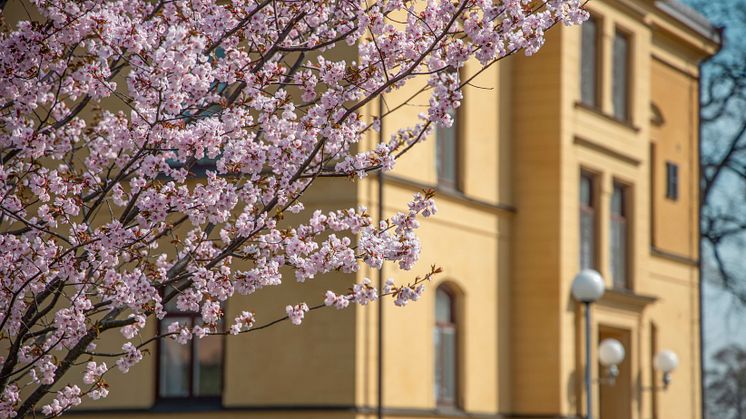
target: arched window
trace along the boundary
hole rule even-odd
[[[436,292],[435,322],[434,335],[435,367],[435,379],[434,388],[437,405],[455,405],[457,394],[457,326],[455,308],[455,295],[447,288],[441,285]]]

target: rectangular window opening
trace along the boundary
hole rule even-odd
[[[581,69],[580,74],[581,78],[580,82],[581,86],[581,101],[584,105],[596,108],[599,107],[598,87],[599,73],[599,36],[599,27],[597,19],[592,16],[581,25]]]
[[[222,393],[223,374],[224,338],[221,334],[200,338],[194,337],[191,341],[183,345],[170,338],[161,339],[158,343],[158,399],[219,399]],[[167,313],[159,323],[160,333],[165,333],[174,321],[190,328],[199,324],[199,313],[177,310],[174,298],[164,305]],[[223,325],[222,321],[217,327],[222,331]]]
[[[597,269],[596,256],[596,212],[595,187],[596,182],[595,178],[592,174],[585,172],[581,172],[579,188],[580,247],[580,269]]]
[[[678,165],[670,161],[666,163],[666,198],[674,201],[678,200],[678,196],[679,182]]]
[[[629,233],[628,222],[628,188],[624,185],[618,183],[614,183],[611,200],[610,251],[610,266],[612,281],[614,288],[623,289],[629,289],[628,272],[628,237]]]
[[[456,110],[449,113],[453,119],[453,123],[451,127],[436,128],[436,168],[438,185],[449,189],[460,190],[459,167],[458,161],[459,157],[458,119]]]
[[[616,30],[613,41],[612,95],[613,111],[613,116],[617,119],[623,121],[629,121],[630,117],[629,110],[630,69],[631,71],[630,58],[630,36],[626,33],[620,30]]]

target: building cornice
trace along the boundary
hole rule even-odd
[[[687,256],[681,255],[664,250],[659,248],[655,246],[651,246],[651,255],[657,257],[663,258],[672,261],[684,264],[691,266],[698,266],[699,262],[698,259],[692,258]]]
[[[633,166],[638,167],[641,163],[640,159],[634,157],[627,154],[624,154],[614,150],[598,142],[584,138],[576,135],[573,140],[574,144],[602,153]]]
[[[662,12],[674,19],[683,24],[688,28],[714,43],[719,44],[721,43],[720,31],[709,22],[705,17],[686,5],[677,0],[656,0],[655,7]]]
[[[611,288],[606,290],[603,296],[599,301],[600,304],[604,306],[610,306],[622,308],[631,311],[641,312],[645,307],[657,301],[657,297],[648,295],[638,294],[630,290],[623,290]]]

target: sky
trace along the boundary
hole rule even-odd
[[[746,307],[734,296],[711,281],[717,275],[715,270],[704,268],[703,273],[704,287],[703,318],[705,368],[714,367],[708,359],[720,349],[730,344],[738,344],[746,347]],[[725,27],[725,42],[720,53],[722,58],[744,57],[743,51],[746,46],[746,0],[685,0],[686,3],[703,13],[717,26]],[[746,291],[746,233],[740,238],[729,243],[724,253],[731,271],[738,277]],[[746,186],[743,181],[726,176],[718,185],[713,196],[714,204],[727,207],[734,190],[746,194]],[[719,142],[722,132],[726,134],[735,127],[733,120],[726,120],[717,126],[711,126],[705,129],[702,140],[704,153],[709,148],[715,152],[723,146]],[[711,254],[705,250],[702,256],[704,265],[711,263]],[[734,109],[735,119],[744,118],[744,109]],[[702,69],[706,78],[709,68],[707,64]],[[741,209],[746,211],[742,206],[735,206],[736,210]],[[739,202],[743,204],[746,200],[740,198]]]

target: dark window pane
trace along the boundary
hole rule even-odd
[[[595,19],[591,18],[582,24],[581,59],[581,100],[584,104],[595,107],[598,105],[597,100],[597,78],[598,74],[597,45],[597,23]]]
[[[171,339],[162,339],[160,342],[160,357],[159,392],[161,397],[185,397],[189,396],[189,387],[191,360],[191,344],[182,345]],[[171,317],[161,321],[161,330],[166,330],[171,323],[176,322],[190,324],[191,319],[187,317],[181,318],[175,317]]]
[[[678,165],[671,162],[666,162],[666,197],[673,200],[678,200]]]
[[[436,322],[434,330],[434,347],[435,373],[434,392],[438,404],[454,404],[456,399],[457,369],[457,357],[456,350],[457,340],[456,325],[453,315],[453,298],[446,290],[439,288],[436,292],[436,305],[435,310]]]
[[[615,288],[627,288],[626,255],[626,237],[627,231],[625,222],[615,221],[612,223],[611,236],[612,258],[611,256],[613,284]]]
[[[455,112],[451,112],[451,115],[454,119],[452,126],[448,128],[438,128],[436,132],[436,168],[438,179],[438,183],[444,186],[452,188],[457,188],[457,160],[458,156],[457,141],[457,127],[458,123]]]
[[[629,39],[627,35],[621,32],[617,31],[614,36],[613,49],[613,72],[612,89],[613,113],[616,118],[625,121],[629,119],[629,111],[628,107],[629,93]]]
[[[580,180],[580,202],[581,206],[593,207],[593,180],[590,175],[582,174]]]
[[[434,329],[433,337],[434,341],[434,357],[435,363],[434,386],[434,393],[437,401],[440,401],[441,397],[442,379],[443,352],[441,349],[442,347],[442,342],[441,337],[440,328],[436,326]]]
[[[619,185],[614,185],[613,194],[612,192],[611,209],[612,215],[619,216],[625,216],[625,190],[623,186]]]
[[[217,396],[221,394],[222,381],[223,343],[223,338],[220,336],[208,336],[201,339],[195,339],[195,355],[196,361],[194,364],[194,396]]]
[[[595,243],[594,237],[595,229],[595,220],[593,215],[586,212],[581,212],[581,224],[580,265],[580,269],[594,269],[595,267],[594,253]]]
[[[617,288],[628,288],[627,271],[628,234],[626,214],[626,191],[623,185],[614,185],[611,202],[610,248],[610,265],[613,285]]]
[[[580,191],[579,203],[580,211],[580,269],[595,269],[596,226],[594,198],[594,182],[592,176],[585,174],[581,174],[579,187]]]
[[[439,288],[436,293],[436,322],[441,323],[449,323],[452,321],[451,308],[451,298],[449,294],[441,288]]]
[[[208,336],[201,338],[195,337],[186,345],[181,345],[171,339],[164,339],[159,342],[159,361],[158,396],[166,398],[219,397],[222,393],[224,336]],[[166,318],[160,322],[160,332],[165,332],[170,324],[176,322],[191,327],[199,323],[198,313],[190,312],[181,312],[173,305],[169,311]],[[222,320],[217,326],[217,330],[223,330]]]
[[[441,334],[442,350],[443,354],[442,375],[443,377],[442,382],[441,401],[447,403],[452,403],[455,401],[456,381],[456,339],[455,330],[451,328],[444,328]]]

